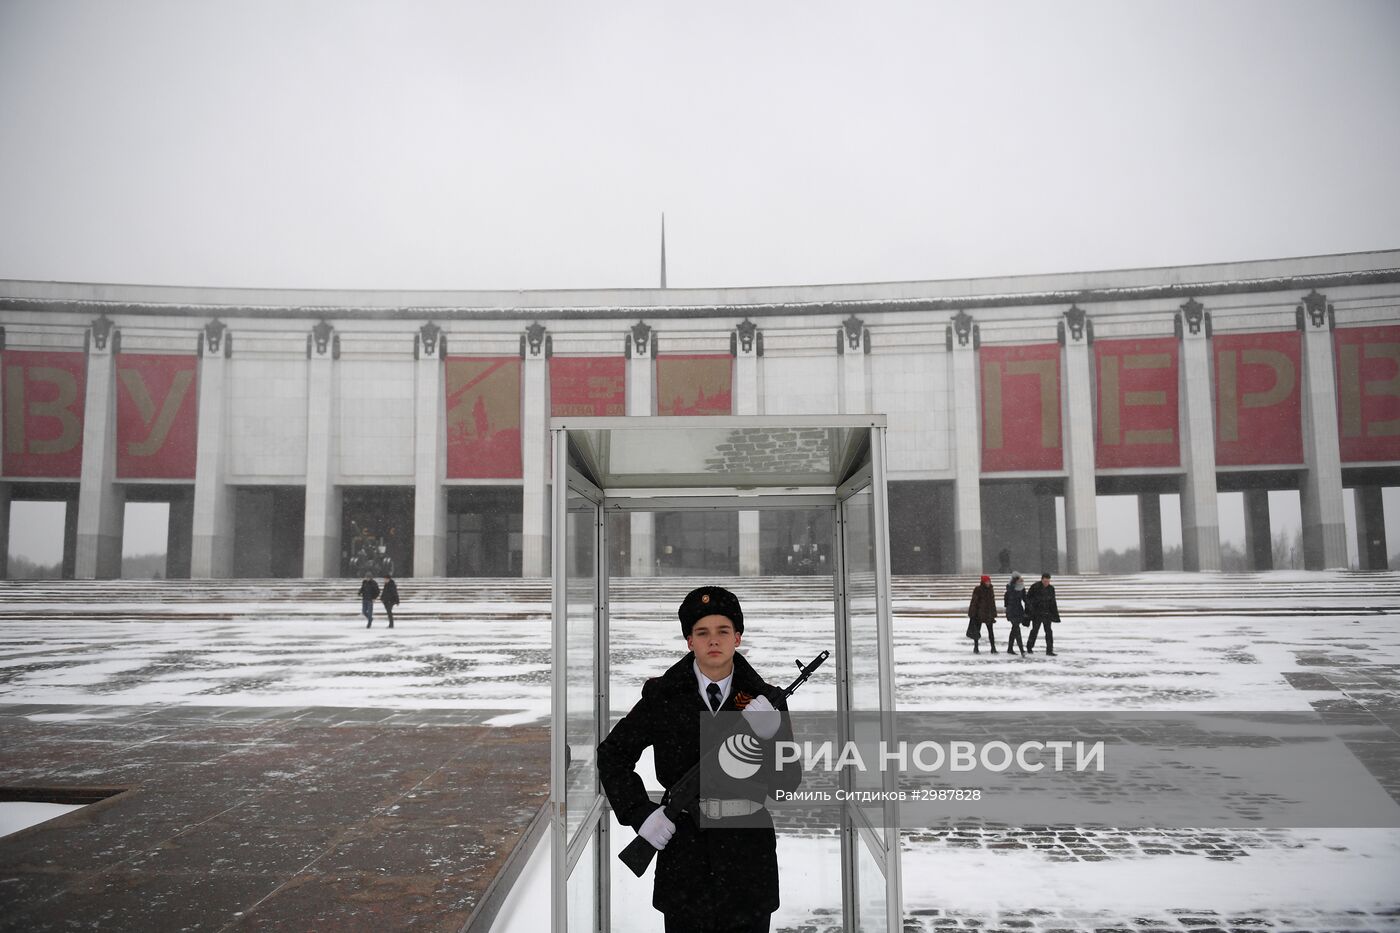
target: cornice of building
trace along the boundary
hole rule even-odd
[[[382,291],[241,289],[0,280],[0,310],[82,313],[103,312],[171,317],[218,315],[225,318],[511,320],[525,319],[675,319],[744,316],[838,315],[1066,305],[1280,292],[1400,283],[1400,249],[1235,263],[1040,275],[904,282],[743,288],[496,291]]]

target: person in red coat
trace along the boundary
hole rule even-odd
[[[990,576],[982,575],[978,586],[973,591],[968,611],[969,619],[967,634],[974,641],[974,653],[980,653],[980,644],[981,628],[985,624],[992,653],[998,653],[994,634],[993,625],[997,618],[996,599]]]

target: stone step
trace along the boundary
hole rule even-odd
[[[0,581],[0,622],[35,618],[120,621],[166,619],[209,621],[296,619],[342,620],[358,616],[357,582],[351,579],[315,580],[202,580]],[[1228,605],[1232,614],[1259,616],[1383,614],[1400,610],[1400,573],[1332,573],[1164,574],[1057,576],[1057,592],[1062,612],[1083,617],[1155,616],[1208,617]],[[610,614],[619,621],[672,617],[679,597],[702,580],[731,588],[766,618],[796,618],[833,599],[832,581],[827,577],[616,578],[610,581]],[[406,578],[399,583],[405,601],[395,615],[465,621],[548,619],[552,608],[550,580],[534,578]],[[973,580],[965,576],[900,576],[890,581],[894,613],[898,618],[957,618],[964,615]],[[1276,597],[1286,585],[1286,601]]]

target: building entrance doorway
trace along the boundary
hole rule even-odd
[[[365,488],[345,487],[342,494],[341,551],[341,575],[355,577],[369,573],[377,577],[388,574],[411,573],[413,562],[413,511],[414,493],[411,488]]]
[[[125,513],[122,529],[123,543],[121,577],[185,579],[190,578],[193,525],[193,484],[151,483],[130,483],[124,487]],[[159,523],[164,523],[164,547],[160,546],[162,535]],[[159,560],[159,550],[164,550],[164,561]]]
[[[301,577],[303,572],[305,508],[305,490],[298,486],[264,486],[260,487],[242,487],[235,490],[235,504],[233,574],[239,578],[278,578]]]
[[[505,577],[520,576],[522,572],[522,491],[517,487],[470,487],[450,490],[448,494],[446,575],[461,577]]]
[[[0,556],[0,575],[7,579],[46,578],[73,579],[75,575],[78,487],[76,483],[0,483],[5,531],[4,549]]]

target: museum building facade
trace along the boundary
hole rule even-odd
[[[1354,490],[1362,567],[1386,567],[1381,488],[1400,484],[1400,250],[1214,265],[958,280],[762,288],[491,292],[296,291],[0,281],[0,516],[7,541],[13,501],[65,501],[65,576],[119,576],[125,502],[168,502],[168,576],[321,578],[390,570],[402,576],[545,576],[549,569],[550,417],[875,414],[887,416],[891,568],[897,574],[1099,569],[1096,495],[1137,495],[1144,567],[1162,566],[1162,495],[1178,495],[1185,570],[1221,568],[1218,492],[1243,492],[1250,564],[1270,567],[1269,490],[1297,490],[1308,568],[1346,566],[1345,490]],[[830,520],[799,511],[633,513],[611,517],[609,556],[615,575],[829,573]],[[783,436],[735,443],[785,444]]]

